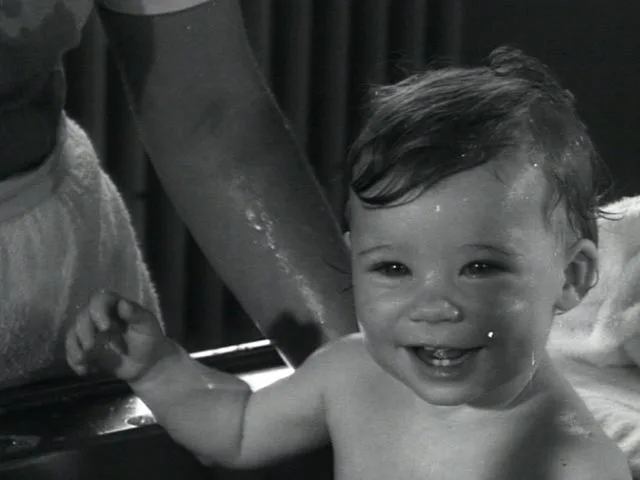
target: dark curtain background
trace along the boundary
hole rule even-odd
[[[455,61],[478,62],[496,45],[507,43],[517,45],[549,64],[579,99],[579,107],[624,194],[638,194],[640,146],[640,102],[636,90],[640,82],[640,64],[636,58],[640,48],[640,4],[635,0],[519,0],[264,0],[242,0],[250,41],[262,69],[339,216],[342,208],[340,169],[349,145],[361,123],[363,99],[368,85],[398,80],[437,57]],[[192,351],[261,338],[259,334],[205,260],[173,209],[148,162],[137,136],[123,93],[121,84],[98,24],[94,17],[86,27],[83,43],[66,57],[69,92],[66,110],[86,128],[92,138],[106,168],[120,188],[131,211],[142,246],[159,291],[170,334]]]
[[[497,45],[507,42],[518,46],[528,53],[539,58],[553,69],[565,87],[572,91],[577,100],[577,109],[587,124],[598,150],[610,169],[614,183],[613,196],[640,194],[640,5],[637,0],[617,0],[613,2],[605,0],[488,0],[476,1],[466,0],[460,29],[462,58],[463,62],[477,62]]]

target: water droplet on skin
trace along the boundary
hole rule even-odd
[[[536,352],[532,351],[531,362],[531,366],[534,367],[535,367],[536,363],[535,357],[535,353]]]
[[[252,210],[251,209],[247,209],[245,213],[245,215],[250,224],[254,229],[258,231],[262,231],[264,230],[264,226],[258,221],[258,217],[256,213]]]

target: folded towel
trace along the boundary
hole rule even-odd
[[[64,332],[79,310],[87,304],[91,294],[100,289],[112,290],[144,305],[160,317],[158,300],[141,254],[127,209],[114,184],[101,168],[91,143],[79,126],[65,117],[60,130],[58,146],[49,159],[37,169],[0,183],[0,332],[0,388],[70,373],[64,358]]]

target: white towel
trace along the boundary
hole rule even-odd
[[[0,339],[0,388],[29,382],[68,373],[64,356],[64,332],[79,310],[86,305],[91,294],[100,289],[113,290],[144,305],[160,317],[158,300],[140,251],[128,212],[118,190],[100,166],[91,142],[78,125],[65,117],[60,130],[58,147],[46,162],[36,170],[0,182]]]

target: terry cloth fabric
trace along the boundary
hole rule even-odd
[[[548,349],[555,354],[584,361],[600,367],[635,365],[640,358],[640,344],[633,348],[640,337],[640,197],[628,197],[604,207],[607,216],[598,220],[599,243],[598,281],[576,308],[556,317],[549,339]]]
[[[87,304],[91,294],[101,289],[114,291],[145,306],[161,318],[157,296],[141,254],[128,211],[116,187],[101,167],[90,140],[77,124],[64,116],[60,125],[58,147],[43,164],[35,170],[0,182],[0,334],[0,388],[6,387],[69,373],[64,356],[64,335],[67,327],[79,310]]]

